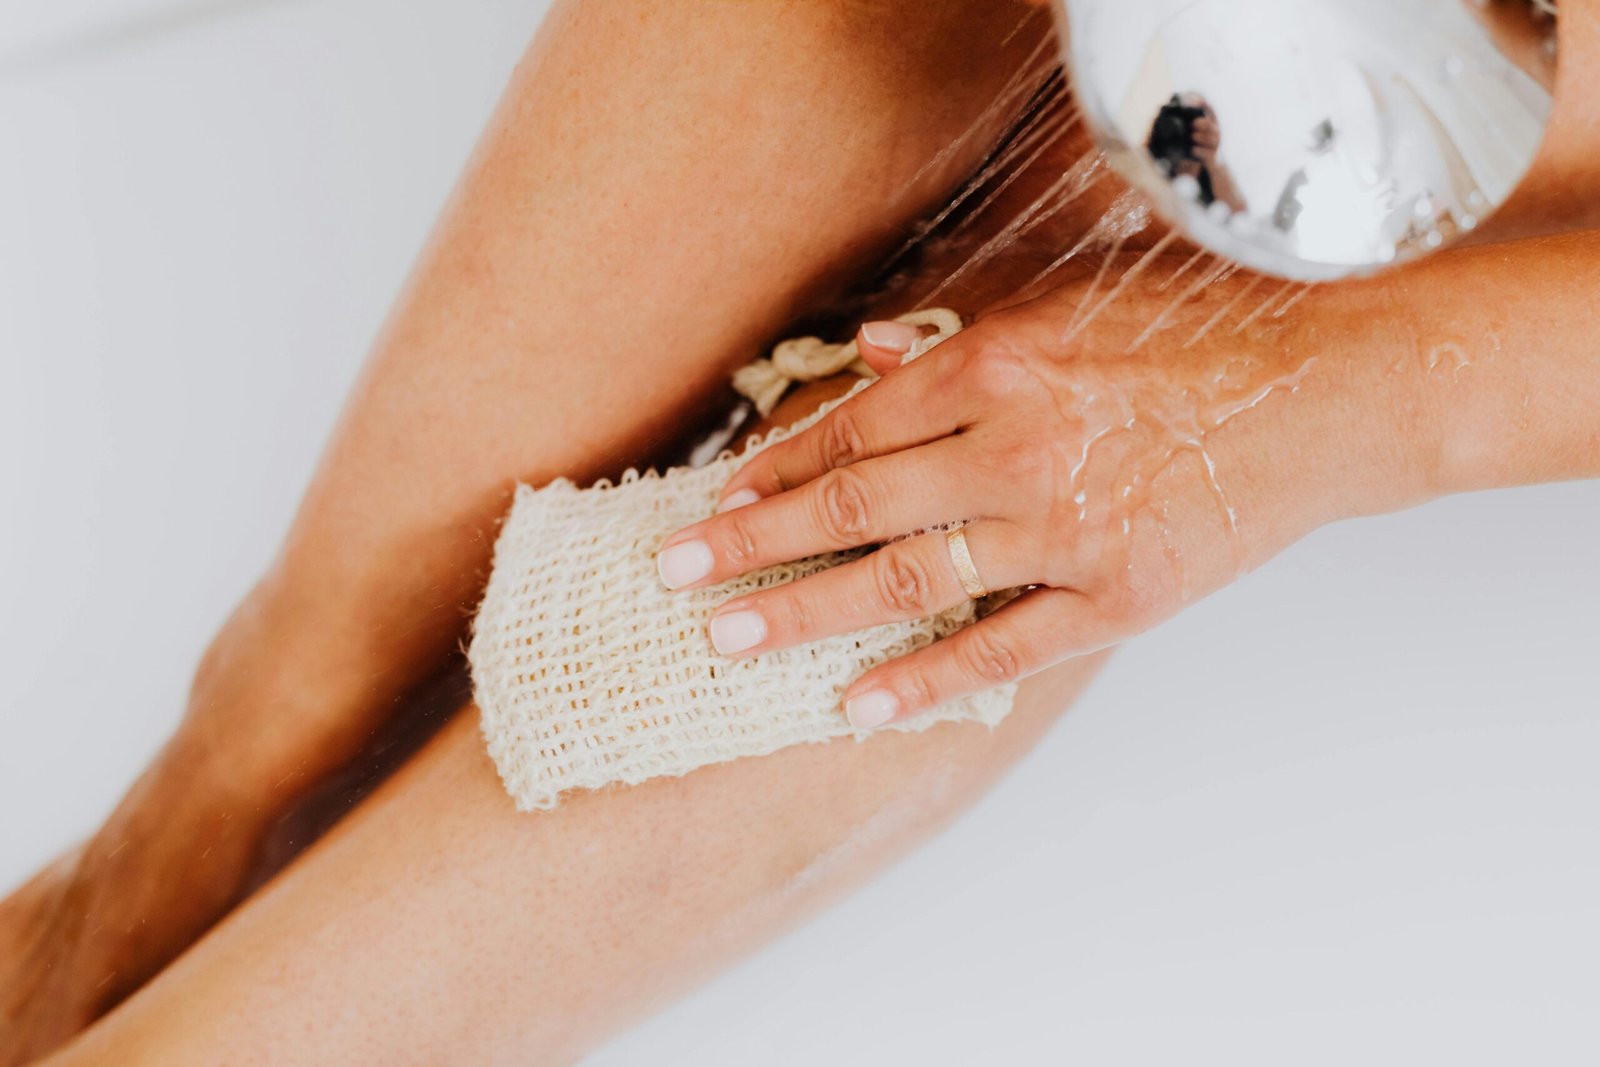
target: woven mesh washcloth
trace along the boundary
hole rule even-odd
[[[552,809],[564,792],[685,774],[701,766],[770,753],[788,746],[855,735],[839,708],[843,689],[871,667],[932,643],[977,619],[973,602],[926,620],[888,625],[738,661],[717,655],[706,631],[713,610],[731,597],[788,582],[855,558],[861,552],[837,553],[761,570],[708,589],[673,593],[661,586],[654,557],[665,537],[713,513],[723,485],[748,458],[821,418],[832,404],[795,426],[751,441],[741,455],[725,454],[702,468],[626,474],[620,483],[581,489],[564,479],[538,489],[520,485],[496,546],[493,569],[469,652],[483,736],[504,785],[520,810]],[[946,720],[997,724],[1012,707],[1014,684],[954,701],[893,729],[919,731]]]

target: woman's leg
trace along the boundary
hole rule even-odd
[[[1047,68],[1046,17],[1019,4],[955,0],[869,3],[790,0],[766,4],[568,4],[557,8],[523,63],[377,347],[275,564],[216,639],[197,675],[185,725],[102,830],[73,861],[0,909],[0,1064],[47,1049],[144,981],[235,901],[262,833],[300,791],[356,751],[400,698],[449,658],[481,587],[496,526],[515,478],[590,477],[646,458],[716,405],[726,372],[832,287],[883,252],[980,157],[1022,98],[1006,88],[1023,65]]]
[[[947,818],[1006,768],[1090,677],[1097,660],[1075,661],[1025,683],[1017,710],[998,730],[946,724],[923,733],[791,749],[633,788],[570,796],[556,812],[517,816],[499,789],[470,716],[458,719],[399,775],[264,892],[65,1054],[58,1063],[207,1063],[247,1048],[263,1062],[563,1062],[860,878]],[[1160,289],[1158,280],[1188,258],[1178,254],[1113,310],[1124,335],[1174,301],[1173,338],[1214,329],[1223,338],[1258,314],[1243,301],[1253,282],[1216,278],[1186,301]],[[1351,284],[1308,299],[1293,325],[1271,328],[1285,345],[1310,352],[1328,322],[1372,317],[1393,283],[1381,280]],[[1443,255],[1424,268],[1433,286],[1483,278],[1497,256],[1469,251]],[[1180,550],[1184,533],[1207,516],[1169,516]],[[1308,423],[1308,434],[1338,430]],[[1113,277],[1137,262],[1125,256]],[[1186,453],[1173,463],[1202,463]]]
[[[918,735],[883,734],[859,744],[844,740],[701,769],[683,778],[569,796],[556,811],[519,815],[499,786],[469,708],[361,808],[149,985],[49,1063],[56,1067],[84,1064],[502,1063],[524,1065],[567,1063],[886,865],[965,807],[1031,746],[1098,668],[1098,658],[1072,663],[1025,683],[1013,714],[993,732],[974,724],[943,724]]]

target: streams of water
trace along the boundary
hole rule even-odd
[[[1122,254],[1129,241],[1152,224],[1148,202],[1134,190],[1123,191],[1088,227],[1062,225],[1069,209],[1110,176],[1106,157],[1096,149],[1076,154],[1065,147],[1081,120],[1060,77],[1029,66],[1002,91],[1008,107],[1027,99],[1033,109],[1014,124],[1009,138],[948,206],[919,231],[916,241],[942,226],[953,239],[982,225],[989,233],[926,293],[919,306],[934,306],[956,285],[1005,256],[1026,236],[1076,229],[1059,254],[1017,290],[1032,293],[1077,258],[1093,256],[1093,272],[1070,283],[1080,285],[1059,338],[1062,359],[1070,369],[1069,401],[1062,407],[1075,447],[1068,494],[1076,511],[1074,537],[1093,546],[1104,574],[1133,566],[1133,541],[1140,518],[1154,519],[1156,538],[1186,598],[1193,590],[1173,526],[1176,511],[1161,479],[1185,455],[1195,457],[1194,473],[1214,502],[1237,568],[1246,564],[1239,514],[1225,487],[1227,468],[1213,448],[1217,430],[1258,408],[1272,396],[1296,394],[1316,361],[1290,359],[1270,344],[1280,321],[1313,287],[1302,283],[1274,283],[1254,274],[1233,282],[1240,266],[1200,250],[1180,251],[1181,235],[1168,231],[1135,258]],[[1026,173],[1043,189],[1001,223],[986,217]],[[1118,315],[1109,329],[1098,327],[1111,310],[1134,311]],[[1127,343],[1107,341],[1120,330],[1135,335]],[[1440,366],[1456,366],[1447,351],[1435,360]],[[993,125],[997,116],[991,108],[982,121]],[[1169,336],[1180,325],[1189,332]]]
[[[1071,166],[1026,207],[1002,227],[922,299],[920,307],[936,306],[940,297],[969,273],[1003,254],[1034,228],[1053,219],[1095,185],[1105,173],[1105,161],[1101,152],[1088,152]]]

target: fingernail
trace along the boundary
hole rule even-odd
[[[893,693],[882,689],[874,689],[848,699],[845,705],[846,716],[851,726],[858,730],[869,730],[877,728],[891,721],[899,711],[899,700]]]
[[[752,504],[760,500],[760,494],[752,489],[747,488],[736,491],[721,501],[717,509],[719,514]]]
[[[676,589],[700,580],[710,573],[714,562],[710,547],[702,540],[693,540],[669,547],[658,554],[657,562],[660,578],[669,589]]]
[[[732,655],[752,648],[764,641],[768,632],[764,619],[758,612],[746,610],[732,612],[714,617],[710,623],[710,635],[713,646],[720,655]]]
[[[886,351],[903,354],[908,351],[916,340],[921,336],[921,332],[917,327],[901,322],[885,320],[866,323],[861,326],[861,337],[872,346]]]

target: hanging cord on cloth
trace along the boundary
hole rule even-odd
[[[816,337],[807,336],[785,340],[774,348],[769,358],[758,359],[737,370],[732,377],[733,388],[750,401],[763,418],[768,417],[793,384],[823,379],[847,370],[863,377],[874,378],[879,375],[861,358],[856,340],[840,344],[830,344]],[[902,363],[908,362],[961,330],[964,326],[960,315],[948,308],[931,308],[908,312],[897,317],[895,321],[915,326],[932,328],[935,332],[918,339],[902,359]]]

